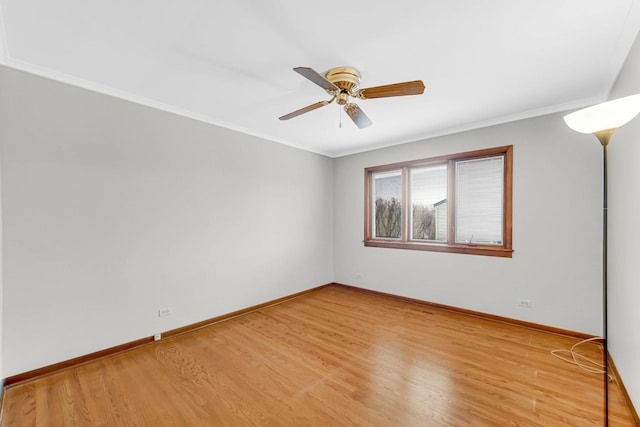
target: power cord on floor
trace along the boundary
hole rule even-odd
[[[591,338],[585,339],[575,344],[569,349],[558,349],[550,351],[552,355],[562,360],[573,364],[586,371],[599,374],[605,374],[605,365],[579,353],[576,350],[580,345],[602,339],[598,337],[593,337]],[[609,372],[608,377],[608,381],[613,383],[614,377]],[[571,357],[566,356],[567,352]],[[600,344],[599,348],[603,348]]]

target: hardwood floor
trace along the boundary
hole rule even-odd
[[[10,387],[5,391],[2,426],[422,426],[603,426],[603,376],[589,373],[550,355],[550,350],[570,347],[576,339],[385,298],[335,286],[331,286],[280,304],[266,308],[204,328]],[[610,426],[634,425],[615,382],[610,389]],[[586,345],[593,358],[602,357],[597,345]]]

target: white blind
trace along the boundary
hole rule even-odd
[[[504,162],[504,156],[493,157],[456,162],[456,201],[455,205],[456,227],[455,233],[456,237],[456,243],[472,243],[501,245],[503,238]]]

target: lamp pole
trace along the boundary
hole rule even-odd
[[[608,346],[607,340],[608,332],[608,312],[607,297],[608,293],[607,288],[607,269],[608,261],[607,257],[608,237],[608,186],[607,182],[608,168],[608,145],[612,136],[616,129],[609,129],[593,133],[598,138],[602,145],[603,150],[602,163],[602,222],[602,276],[603,326],[603,341],[604,363],[604,412],[605,420],[604,425],[608,427],[609,399],[609,377]]]
[[[577,132],[595,135],[601,143],[603,148],[602,187],[603,222],[602,239],[602,266],[603,334],[605,395],[604,400],[605,426],[608,426],[609,398],[608,328],[607,301],[607,246],[608,242],[607,230],[608,220],[607,191],[608,145],[612,136],[617,129],[630,121],[640,113],[640,94],[635,94],[588,107],[565,116],[564,120],[569,127]]]

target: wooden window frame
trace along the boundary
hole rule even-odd
[[[365,168],[364,173],[365,177],[364,246],[467,254],[502,257],[511,258],[513,253],[512,242],[512,228],[513,158],[513,146],[511,145],[435,157],[389,164]],[[490,245],[459,243],[455,243],[455,187],[454,166],[456,161],[486,158],[504,155],[503,234],[503,240],[502,245]],[[447,228],[448,238],[446,243],[417,241],[410,239],[409,223],[410,219],[408,177],[408,172],[411,168],[446,162],[448,167],[448,199]],[[373,238],[372,233],[372,207],[371,182],[373,173],[402,169],[402,234],[400,239]]]

